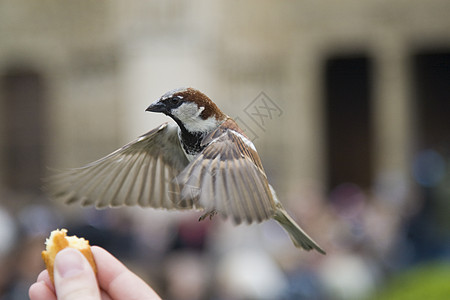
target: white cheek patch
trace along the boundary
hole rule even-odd
[[[186,123],[185,124],[186,129],[187,129],[192,132],[208,132],[212,130],[217,128],[220,124],[216,118],[214,117],[216,116],[212,116],[205,120],[204,120],[200,117],[198,117],[196,122]]]
[[[200,110],[196,104],[192,103],[183,103],[178,107],[174,109],[171,110],[171,114],[175,117],[182,121],[184,124],[186,121],[193,120],[197,118],[198,118],[202,110]]]
[[[219,124],[214,115],[205,120],[200,117],[200,114],[204,111],[205,107],[199,107],[194,103],[184,103],[177,108],[172,110],[171,114],[182,122],[187,130],[191,132],[202,132],[209,131],[216,128]]]

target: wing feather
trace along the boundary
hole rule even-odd
[[[230,205],[231,210],[226,212],[225,215],[229,215],[233,216],[233,220],[236,224],[240,224],[245,218],[245,213],[242,204],[239,198],[239,194],[236,187],[237,187],[235,175],[231,173],[231,162],[227,162],[228,166],[226,172],[227,176],[226,177],[226,188],[229,192],[229,197],[227,200]],[[238,201],[234,200],[232,199],[239,199]]]
[[[166,181],[165,183],[166,178],[164,165],[162,164],[161,160],[158,160],[157,163],[159,169],[159,173],[158,177],[159,179],[158,181],[159,185],[158,189],[155,189],[155,192],[158,192],[157,197],[154,198],[158,200],[156,207],[162,207],[164,202],[164,192],[163,190],[165,186]],[[169,209],[173,207],[168,207]]]
[[[145,206],[147,199],[153,199],[151,198],[146,198],[146,191],[149,185],[153,184],[153,181],[148,182],[146,178],[155,178],[153,177],[149,177],[148,175],[152,164],[153,158],[153,157],[148,155],[143,157],[144,158],[144,162],[143,162],[139,180],[138,181],[140,182],[140,186],[138,192],[137,200],[137,204],[141,206]]]
[[[141,173],[144,165],[144,161],[147,156],[142,156],[136,155],[136,158],[133,164],[133,167],[130,173],[131,173],[127,180],[128,181],[125,186],[128,186],[128,189],[126,191],[124,190],[125,195],[130,195],[127,198],[126,196],[125,205],[129,206],[133,206],[138,204],[140,193],[141,188],[143,182],[140,177],[140,173]]]
[[[229,196],[228,196],[226,187],[225,166],[226,162],[219,159],[217,163],[218,163],[216,174],[215,183],[216,199],[222,199],[222,201],[217,201],[216,203],[218,212],[219,211],[225,211],[229,212],[230,211],[229,204]]]
[[[192,202],[186,201],[180,202],[180,187],[173,180],[189,163],[181,147],[178,137],[177,126],[165,123],[109,155],[83,167],[62,172],[47,179],[47,189],[51,195],[58,200],[68,203],[79,203],[83,205],[95,205],[99,207],[127,205],[136,205],[170,209],[192,208]],[[182,208],[177,205],[183,203]]]
[[[253,200],[249,191],[250,191],[251,187],[249,185],[247,181],[248,178],[242,174],[241,168],[246,168],[240,163],[244,161],[241,159],[235,160],[236,168],[231,170],[234,171],[234,178],[236,178],[238,196],[242,199],[238,199],[243,206],[244,210],[244,216],[247,222],[247,223],[251,223],[253,218],[252,205],[253,207]]]
[[[193,176],[199,176],[201,183],[199,187],[199,203],[202,203],[205,210],[210,211],[216,208],[213,201],[214,196],[212,192],[212,186],[211,182],[212,182],[211,170],[212,160],[203,160],[204,165],[197,168],[199,172]],[[193,188],[195,191],[195,187],[190,187]]]
[[[263,221],[273,216],[276,206],[259,157],[252,143],[244,136],[242,132],[233,130],[236,126],[230,118],[214,132],[204,139],[205,148],[175,179],[183,185],[182,198],[187,199],[194,199],[187,188],[200,190],[199,197],[195,198],[196,204],[208,211],[215,209],[226,217],[231,217],[234,222],[238,224],[244,221],[248,223]]]

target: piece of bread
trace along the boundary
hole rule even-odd
[[[76,236],[67,236],[67,229],[58,229],[51,232],[50,237],[46,239],[46,250],[42,252],[42,256],[51,280],[54,284],[54,261],[57,253],[65,248],[69,247],[77,249],[86,257],[89,262],[95,273],[97,273],[97,268],[90,248],[89,241],[83,238],[79,238]]]

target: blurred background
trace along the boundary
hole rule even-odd
[[[40,255],[50,230],[63,227],[109,250],[142,277],[165,299],[448,299],[450,291],[450,4],[448,0],[316,1],[200,1],[141,1],[52,1],[0,0],[0,241],[0,299],[27,299],[27,289],[44,267]],[[40,189],[50,167],[60,169],[81,166],[105,155],[167,120],[165,116],[143,112],[147,106],[167,91],[182,86],[196,87],[212,98],[225,113],[235,118],[258,148],[270,180],[283,203],[305,229],[327,252],[327,256],[296,250],[285,233],[271,220],[258,225],[236,227],[218,217],[198,223],[199,212],[169,212],[137,208],[99,210],[54,204]]]

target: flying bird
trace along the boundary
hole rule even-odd
[[[110,154],[83,167],[69,170],[53,176],[49,181],[48,188],[53,197],[67,203],[79,203],[84,206],[93,205],[99,208],[111,206],[136,206],[181,210],[186,209],[198,209],[206,212],[199,219],[212,218],[216,213],[233,220],[234,224],[260,222],[273,218],[287,231],[295,246],[309,251],[313,249],[325,255],[324,250],[314,242],[288,214],[278,199],[274,190],[269,183],[258,153],[252,141],[247,137],[234,120],[222,112],[211,99],[201,92],[192,88],[180,88],[166,93],[158,100],[150,105],[145,111],[162,113],[172,118],[176,124],[165,123]]]

